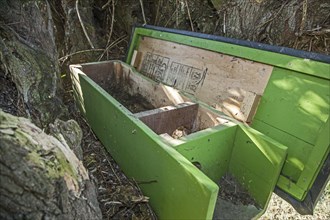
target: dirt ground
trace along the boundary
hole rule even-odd
[[[236,180],[232,175],[228,174],[227,174],[223,176],[219,182],[220,191],[219,192],[219,197],[232,203],[238,205],[252,205],[256,207],[258,207],[258,205],[255,201],[249,194]]]
[[[303,220],[330,220],[330,183],[329,181],[325,189],[325,190],[321,196],[319,201],[316,206],[314,210],[314,215],[301,215],[288,203],[280,197],[274,193],[273,194],[269,203],[269,205],[266,211],[260,219],[263,220],[283,220],[281,219],[292,220],[300,219]]]

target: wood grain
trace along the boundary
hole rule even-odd
[[[168,85],[191,94],[202,101],[215,108],[239,120],[249,122],[252,120],[256,105],[262,95],[270,77],[273,67],[271,66],[227,55],[166,41],[145,37],[140,42],[138,50],[142,56],[142,60],[139,63],[137,70],[156,81],[162,82]]]

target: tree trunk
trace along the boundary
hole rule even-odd
[[[215,33],[220,35],[270,44],[295,48],[308,51],[312,51],[329,54],[329,48],[327,40],[330,36],[329,28],[330,26],[330,4],[328,0],[284,0],[280,1],[274,0],[256,0],[252,1],[240,0],[231,1],[223,0],[212,0],[218,11],[220,21],[219,26]]]
[[[89,178],[87,172],[80,161],[69,147],[63,136],[58,131],[63,130],[67,130],[79,132],[79,128],[73,121],[56,123],[52,126],[54,131],[59,139],[46,134],[27,119],[15,117],[5,113],[0,110],[0,201],[0,219],[101,219],[102,217],[97,200],[95,187],[93,183]],[[74,134],[76,133],[71,131],[71,141],[78,146],[81,140],[81,136]],[[66,135],[66,138],[70,138],[70,136]],[[75,141],[73,137],[78,137]]]
[[[12,79],[23,99],[26,116],[31,118],[37,125],[45,127],[56,118],[65,115],[66,111],[59,95],[61,88],[59,81],[59,70],[57,58],[58,58],[53,27],[52,15],[48,1],[12,1],[0,0],[0,59],[1,67],[6,74],[10,74]]]

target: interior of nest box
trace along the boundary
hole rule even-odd
[[[228,122],[228,121],[206,107],[202,106],[197,103],[191,101],[189,98],[182,94],[176,89],[154,81],[138,73],[133,71],[131,67],[120,62],[115,61],[101,62],[97,65],[82,65],[82,71],[95,82],[144,123],[157,134],[162,135],[167,134],[171,137],[177,139],[195,132],[223,124]]]

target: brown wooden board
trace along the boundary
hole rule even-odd
[[[150,78],[186,92],[193,95],[198,99],[219,110],[230,116],[242,121],[251,122],[257,106],[270,77],[273,67],[268,65],[255,62],[223,54],[179,44],[147,37],[141,38],[137,54],[138,60],[132,60],[138,71]]]
[[[150,103],[155,109],[140,112],[134,115],[142,121],[158,134],[169,132],[170,135],[178,127],[183,126],[189,130],[189,133],[192,133],[226,123],[229,121],[224,117],[214,112],[207,108],[194,103],[190,98],[182,94],[176,89],[158,82],[155,82],[136,72],[129,66],[117,61],[106,61],[82,66],[83,72],[91,78],[107,92],[117,90],[115,93],[130,94],[132,99],[136,99],[138,94],[141,98],[137,101],[144,101]],[[130,102],[126,100],[121,100],[116,98],[130,98],[126,96],[118,97],[113,96],[127,108],[130,108],[124,104],[129,104]],[[170,110],[172,112],[165,112]],[[172,129],[165,129],[170,127]],[[173,125],[177,124],[177,127]]]
[[[198,104],[192,103],[186,102],[188,103],[182,103],[178,105],[174,106],[168,106],[148,111],[142,112],[135,114],[136,118],[137,117],[152,129],[155,133],[160,134],[167,133],[171,135],[178,127],[182,126],[190,130],[194,129],[193,128],[194,122],[197,115],[198,108]]]

